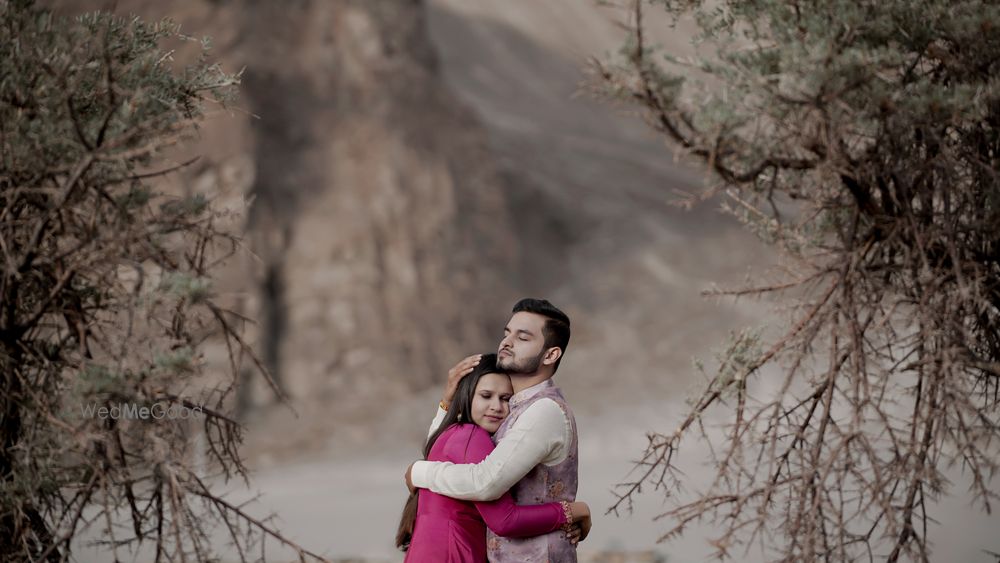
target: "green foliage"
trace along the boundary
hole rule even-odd
[[[182,348],[159,353],[154,356],[154,363],[157,368],[170,372],[185,372],[192,371],[194,367],[194,361],[193,350],[188,347],[180,347]]]
[[[92,363],[87,363],[80,372],[79,377],[80,388],[78,391],[81,396],[96,396],[121,389],[123,380],[122,375],[116,373],[106,366]]]
[[[176,37],[180,26],[167,20],[151,25],[136,18],[126,19],[102,13],[84,14],[71,23],[58,16],[16,1],[0,7],[3,25],[0,29],[0,94],[0,120],[4,125],[3,168],[14,182],[41,182],[48,175],[69,169],[95,148],[139,148],[153,136],[181,130],[184,123],[201,116],[201,94],[208,92],[220,102],[230,97],[237,78],[224,74],[218,66],[201,64],[176,74],[171,70],[171,52],[160,49],[161,42]],[[144,151],[129,155],[119,152],[119,158],[102,159],[98,168],[101,173],[123,175],[137,166],[150,163],[151,153]]]
[[[198,303],[203,301],[211,295],[211,280],[204,277],[195,277],[182,273],[174,273],[169,275],[165,276],[161,284],[161,288],[166,290],[172,295],[186,299],[191,303]]]

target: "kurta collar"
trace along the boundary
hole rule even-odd
[[[555,385],[551,378],[527,388],[511,396],[509,403],[510,407],[514,408],[523,403],[527,400],[545,389],[554,388]]]

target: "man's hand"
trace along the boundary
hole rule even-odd
[[[570,529],[567,533],[567,536],[571,544],[575,545],[586,538],[592,527],[592,518],[587,518],[574,523],[573,523]]]
[[[567,532],[567,536],[572,544],[576,545],[577,543],[586,539],[592,527],[592,520],[589,506],[584,502],[570,502],[571,516],[573,524]]]
[[[405,480],[407,487],[411,493],[416,493],[417,489],[413,484],[411,475],[413,464],[416,462],[412,462],[408,467],[405,473]]]
[[[449,370],[448,377],[443,397],[443,401],[446,405],[451,403],[457,390],[458,385],[461,379],[473,370],[475,366],[479,364],[482,356],[481,354],[478,354],[466,357]]]

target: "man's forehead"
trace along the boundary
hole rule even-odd
[[[545,317],[537,314],[524,311],[514,313],[507,324],[507,328],[513,331],[519,330],[523,330],[534,333],[539,333],[544,326],[545,321]]]

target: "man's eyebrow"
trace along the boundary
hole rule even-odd
[[[517,329],[516,333],[523,333],[528,335],[532,335],[535,334],[530,331],[525,329]]]

